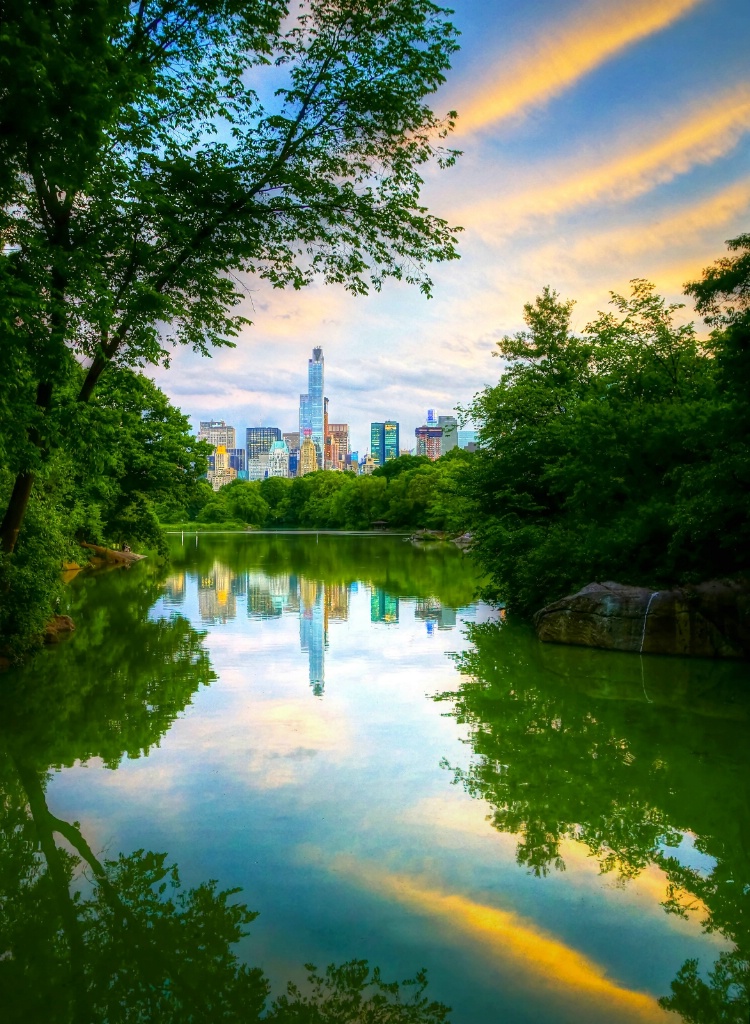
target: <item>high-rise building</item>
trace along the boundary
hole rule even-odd
[[[458,446],[463,449],[468,449],[469,444],[476,445],[476,430],[471,429],[471,430],[464,429],[457,432]]]
[[[384,461],[386,462],[399,457],[400,450],[399,445],[399,436],[400,432],[399,423],[394,421],[384,421]]]
[[[384,426],[384,422],[371,422],[370,453],[374,462],[378,467],[384,464],[385,458],[385,449]]]
[[[400,432],[399,423],[395,421],[371,422],[371,437],[370,442],[371,454],[376,466],[382,466],[388,461],[399,457],[399,436]]]
[[[246,450],[243,448],[234,448],[228,449],[229,461],[230,467],[236,470],[238,473],[246,470]]]
[[[248,464],[251,459],[255,459],[262,455],[268,454],[274,441],[281,440],[281,431],[278,427],[259,426],[246,428],[246,450]]]
[[[237,470],[231,466],[229,453],[224,445],[217,445],[209,461],[209,468],[207,474],[207,478],[214,491],[218,491],[223,486],[229,483],[237,477]]]
[[[300,396],[300,434],[303,438],[308,429],[315,448],[318,468],[324,468],[325,422],[324,395],[324,359],[321,347],[314,347],[312,354],[312,358],[308,360],[308,393]]]
[[[274,441],[269,452],[268,477],[287,477],[289,474],[289,452],[285,442],[282,440]]]
[[[330,454],[331,469],[344,471],[347,467],[347,459],[349,455],[349,428],[348,424],[343,424],[329,423],[328,427],[327,444]]]
[[[428,409],[427,414],[427,425],[432,426],[437,425],[437,420],[436,411],[433,409]]]
[[[297,474],[299,476],[303,476],[318,469],[317,454],[314,442],[313,442],[310,428],[306,429],[304,439],[301,446]]]
[[[299,431],[295,432],[288,432],[282,433],[282,440],[286,443],[289,450],[292,451],[300,448],[301,435]]]
[[[234,449],[236,446],[236,432],[234,426],[228,426],[224,420],[217,421],[214,420],[210,421],[201,421],[198,437],[199,440],[204,440],[216,448],[221,444],[227,449]]]
[[[264,453],[247,461],[247,478],[251,481],[263,480],[268,477],[269,471],[270,453]]]
[[[439,458],[441,454],[442,429],[436,425],[426,424],[415,429],[416,445],[415,455],[420,456],[426,456],[433,461]]]
[[[445,454],[450,450],[457,446],[458,438],[458,424],[456,418],[452,416],[438,416],[438,426],[442,429],[441,448],[441,455]]]

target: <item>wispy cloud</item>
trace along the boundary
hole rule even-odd
[[[460,103],[459,133],[468,133],[517,115],[552,98],[621,51],[642,39],[662,30],[698,6],[703,0],[633,0],[629,3],[613,3],[605,1],[579,7],[569,18],[547,28],[544,34],[520,49],[498,73],[489,76]]]
[[[674,179],[699,165],[709,165],[729,153],[750,129],[750,82],[712,98],[709,103],[685,113],[674,124],[655,123],[651,125],[649,137],[635,145],[624,145],[613,156],[567,169],[558,162],[547,167],[526,169],[526,177],[536,177],[534,185],[517,191],[501,190],[494,196],[457,210],[454,214],[464,226],[474,228],[484,236],[494,239],[498,230],[506,234],[532,220],[566,214],[595,203],[614,204],[630,200]]]

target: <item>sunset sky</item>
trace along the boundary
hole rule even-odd
[[[607,303],[609,290],[626,291],[631,277],[647,277],[672,299],[679,300],[683,283],[724,252],[724,240],[750,228],[750,2],[739,0],[454,0],[454,21],[461,32],[461,47],[445,85],[433,101],[435,111],[459,110],[455,144],[464,154],[452,170],[428,170],[424,198],[432,211],[461,226],[461,261],[433,267],[434,297],[428,301],[415,289],[393,283],[367,298],[352,298],[339,288],[315,286],[301,292],[275,292],[266,282],[251,280],[247,315],[253,320],[233,350],[220,351],[210,362],[187,352],[176,353],[170,371],[157,373],[158,382],[190,419],[223,418],[240,428],[261,424],[296,430],[298,394],[306,389],[306,363],[314,344],[324,348],[331,421],[351,424],[353,450],[368,450],[370,421],[393,417],[401,422],[402,447],[409,447],[428,407],[447,414],[484,385],[496,382],[503,366],[491,356],[498,338],[521,327],[522,305],[548,284],[577,302],[573,321],[580,329]]]

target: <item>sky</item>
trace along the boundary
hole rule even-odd
[[[415,288],[389,281],[380,294],[354,298],[338,287],[314,285],[300,292],[273,290],[266,281],[247,279],[249,327],[244,329],[234,349],[221,349],[209,360],[179,349],[168,371],[157,371],[154,378],[197,428],[200,419],[224,419],[238,428],[238,444],[246,426],[267,425],[297,430],[299,394],[307,390],[307,361],[314,346],[323,346],[330,421],[350,423],[352,450],[368,451],[370,421],[397,419],[401,425],[401,448],[414,447],[414,429],[424,422],[428,407],[447,415],[499,378],[503,364],[493,357],[498,339],[523,327],[523,305],[548,285],[575,302],[573,326],[580,330],[608,303],[610,291],[625,293],[632,278],[648,278],[672,301],[681,301],[683,285],[725,252],[724,241],[750,229],[750,4],[747,0],[453,0],[454,22],[461,33],[461,49],[432,105],[435,112],[459,111],[453,144],[464,153],[452,169],[427,168],[423,198],[431,211],[464,228],[459,241],[461,260],[431,267],[433,298],[427,299]]]

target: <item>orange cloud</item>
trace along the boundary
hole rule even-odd
[[[709,105],[688,114],[667,130],[658,125],[647,142],[624,148],[615,156],[595,164],[565,171],[559,164],[536,173],[539,180],[534,186],[515,193],[502,191],[494,197],[458,210],[455,215],[465,227],[473,227],[489,237],[518,228],[528,221],[563,214],[594,203],[614,204],[634,198],[689,171],[695,166],[709,164],[726,155],[750,129],[750,85],[745,85],[715,97]],[[527,169],[526,178],[535,172]]]
[[[530,107],[545,102],[630,45],[665,28],[697,6],[703,0],[633,0],[629,3],[598,3],[581,8],[567,21],[546,30],[544,35],[517,53],[498,75],[492,76],[458,105],[460,116],[457,131],[467,133],[521,113]]]

